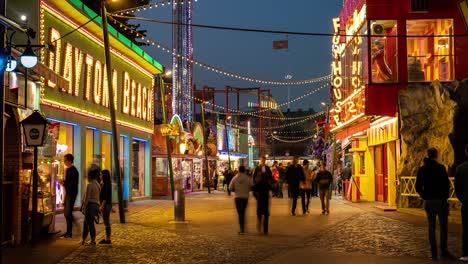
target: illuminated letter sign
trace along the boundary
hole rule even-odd
[[[123,83],[123,93],[122,108],[122,112],[126,114],[129,114],[130,106],[130,80],[129,75],[126,71],[124,74]]]
[[[333,21],[334,34],[333,39],[333,49],[332,53],[333,57],[332,69],[333,75],[332,83],[332,87],[334,98],[333,97],[334,105],[334,110],[335,116],[333,117],[335,121],[339,119],[339,113],[341,112],[342,108],[341,109],[342,104],[341,100],[343,99],[341,88],[343,84],[342,71],[342,63],[340,55],[339,38],[340,40],[340,18],[334,18]]]

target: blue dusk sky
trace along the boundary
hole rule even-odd
[[[289,35],[289,50],[273,50],[272,41],[285,39],[286,35],[217,30],[193,27],[193,35],[194,59],[212,66],[231,72],[264,80],[283,80],[287,74],[293,75],[293,80],[300,80],[323,76],[330,74],[331,54],[331,37]],[[301,32],[332,33],[332,18],[337,16],[341,8],[342,0],[199,0],[194,3],[193,23],[218,26],[275,30]],[[209,71],[194,65],[194,84],[199,88],[205,85],[222,89],[227,85],[240,88],[257,87],[264,89],[270,89],[276,101],[280,103],[287,101],[289,89],[285,86],[267,86],[235,79]],[[133,21],[134,24],[142,23],[141,29],[146,29],[149,38],[158,42],[168,47],[172,47],[172,29],[170,25],[138,21]],[[325,88],[311,96],[296,102],[290,106],[292,110],[313,108],[322,111],[320,102],[329,100],[329,89]],[[139,12],[136,16],[167,21],[171,21],[171,6],[165,6]],[[143,47],[147,52],[169,69],[172,64],[170,55],[153,47]],[[295,98],[323,84],[319,84],[296,86],[290,86],[290,99]],[[243,95],[241,99],[241,109],[246,110],[247,101],[256,101],[254,97]],[[216,99],[217,103],[224,105],[224,95],[219,94]],[[235,109],[235,96],[230,96],[230,107]]]

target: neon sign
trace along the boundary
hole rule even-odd
[[[343,84],[342,70],[342,66],[340,46],[340,18],[334,18],[333,21],[334,34],[333,39],[333,48],[332,52],[333,56],[332,71],[333,77],[332,82],[333,86],[332,88],[334,99],[334,113],[333,118],[337,124],[339,121],[339,114],[342,109],[342,102],[343,96],[341,88]]]
[[[62,41],[60,32],[54,28],[50,28],[49,33],[49,43],[56,43],[55,50],[48,50],[47,55],[46,66],[69,81],[68,87],[61,87],[50,80],[46,82],[46,87],[53,89],[57,89],[62,92],[77,97],[79,96],[81,87],[84,86],[83,99],[108,108],[109,104],[108,98],[109,92],[109,82],[106,72],[106,65],[89,54],[86,54],[77,47]],[[128,72],[122,71],[119,73],[113,68],[112,80],[113,94],[117,95],[117,88],[118,74],[120,74],[123,83],[122,98],[122,113],[147,121],[152,121],[152,91],[145,86],[131,78]],[[114,95],[114,104],[117,110],[117,97]]]

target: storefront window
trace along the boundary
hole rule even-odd
[[[375,20],[370,23],[371,39],[371,48],[370,46],[371,56],[370,60],[372,73],[372,83],[377,83],[398,82],[398,70],[397,66],[398,62],[397,37],[397,20]]]
[[[65,167],[63,163],[63,158],[66,153],[74,154],[73,145],[73,135],[74,125],[49,120],[50,124],[48,128],[48,133],[43,147],[38,148],[38,172],[40,180],[39,184],[40,190],[53,189],[51,195],[55,194],[54,201],[57,207],[63,207],[65,194],[65,190],[61,183],[64,179],[65,175]],[[52,188],[49,187],[53,184]]]
[[[132,145],[132,164],[131,168],[132,182],[131,181],[132,187],[132,197],[140,197],[145,195],[145,141],[133,140]]]
[[[102,133],[101,136],[101,168],[102,170],[106,169],[110,171],[112,171],[112,134],[106,133]],[[116,182],[116,179],[112,179],[113,182]]]
[[[453,19],[429,19],[427,20],[407,20],[407,48],[408,82],[428,82],[436,80],[443,81],[450,81],[454,79],[454,42],[453,37],[449,37],[453,32]]]

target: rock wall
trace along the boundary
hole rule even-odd
[[[401,153],[401,157],[398,175],[405,176],[415,176],[419,167],[423,164],[423,160],[426,156],[428,148],[435,147],[439,152],[439,161],[447,167],[451,166],[454,161],[454,152],[450,140],[454,125],[454,118],[455,108],[457,104],[450,96],[449,89],[444,87],[439,82],[435,82],[430,85],[409,85],[407,89],[401,90],[399,95],[400,117]]]
[[[452,100],[457,101],[457,106],[455,111],[454,120],[454,127],[453,132],[450,136],[450,141],[451,141],[455,156],[454,159],[454,165],[451,169],[449,173],[453,174],[454,168],[458,165],[462,163],[467,160],[467,158],[464,152],[464,146],[468,144],[468,79],[461,81],[456,81],[449,85],[446,85],[446,89],[450,92]]]

